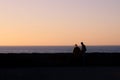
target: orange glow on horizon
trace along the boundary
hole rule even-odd
[[[116,1],[112,0],[108,3],[108,1],[106,0],[102,0],[98,1],[94,0],[91,1],[87,0],[86,1],[80,0],[69,0],[71,1],[65,0],[56,0],[58,1],[50,0],[43,1],[39,0],[20,0],[18,1],[14,0],[8,1],[10,0],[1,0],[0,3],[1,7],[0,14],[0,42],[0,46],[9,46],[34,45],[74,45],[75,43],[80,44],[81,41],[85,42],[88,45],[120,45],[120,37],[119,39],[120,33],[120,5],[120,1]]]

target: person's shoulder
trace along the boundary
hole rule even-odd
[[[78,47],[73,47],[76,48]]]
[[[81,48],[77,47],[75,48],[79,49]]]

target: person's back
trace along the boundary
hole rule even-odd
[[[73,51],[73,53],[75,56],[79,56],[80,52],[80,49],[76,43]]]

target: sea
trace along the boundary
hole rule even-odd
[[[72,52],[74,48],[74,46],[0,46],[0,53],[72,53]],[[99,52],[102,53],[120,53],[120,46],[86,46],[87,48],[87,53]]]

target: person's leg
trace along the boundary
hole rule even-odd
[[[85,53],[83,53],[82,56],[82,64],[84,67],[85,63]]]

